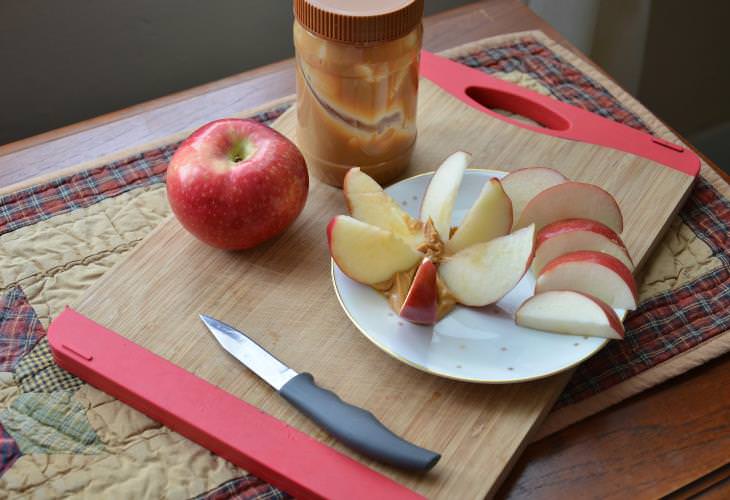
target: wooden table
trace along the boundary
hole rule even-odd
[[[718,359],[529,446],[497,495],[512,498],[566,498],[605,497],[630,498],[669,495],[680,498],[701,494],[709,498],[730,498],[730,355]],[[160,139],[238,110],[256,107],[268,101],[294,93],[293,61],[289,60],[274,64],[0,147],[0,189],[42,175],[53,174],[75,165]],[[437,51],[490,36],[524,30],[539,29],[589,61],[549,25],[516,0],[487,0],[430,17],[425,20],[425,48]]]

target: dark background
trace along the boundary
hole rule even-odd
[[[290,0],[0,0],[0,145],[221,78],[292,56]],[[727,34],[730,20],[730,2],[715,0],[523,0],[583,49],[663,120],[687,137],[724,168],[730,168],[730,47]],[[645,42],[630,44],[629,24],[641,18],[640,13],[645,12]],[[427,15],[470,2],[466,0],[425,0]],[[577,39],[570,24],[590,23],[591,44]],[[568,15],[593,4],[597,21]],[[629,60],[640,69],[626,77]]]
[[[0,0],[0,145],[16,140],[218,79],[293,56],[291,0]],[[428,14],[469,3],[469,0],[427,0],[426,10]]]

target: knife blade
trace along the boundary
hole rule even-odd
[[[240,330],[209,316],[201,314],[200,318],[221,347],[274,388],[282,397],[304,414],[350,448],[378,461],[407,470],[424,471],[431,469],[440,459],[439,454],[406,441],[389,430],[371,412],[345,402],[334,393],[317,385],[310,373],[299,373],[287,366]]]

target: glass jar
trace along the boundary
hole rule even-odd
[[[294,0],[294,40],[297,64],[297,125],[296,140],[313,175],[332,185],[341,186],[345,174],[351,167],[358,167],[382,184],[395,179],[407,168],[416,138],[416,109],[419,59],[422,37],[423,0]]]

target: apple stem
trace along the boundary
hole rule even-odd
[[[244,139],[234,144],[229,154],[230,160],[234,162],[234,163],[238,163],[246,160],[252,156],[256,149],[254,145],[249,139]]]

